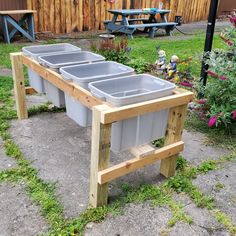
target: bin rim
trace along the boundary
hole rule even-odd
[[[60,53],[55,54],[47,55],[40,56],[38,57],[39,63],[50,68],[57,69],[64,67],[75,65],[80,65],[92,63],[96,62],[100,62],[105,61],[105,57],[102,56],[102,55],[94,53],[89,51],[84,51],[81,50],[77,51],[73,51],[67,52],[69,51],[64,51]],[[77,54],[78,53],[88,53],[92,55],[97,57],[96,59],[80,61],[77,61],[73,62],[73,61],[65,63],[59,63],[53,64],[47,61],[46,58],[47,57],[56,56],[60,55]]]
[[[74,80],[82,83],[84,82],[89,83],[94,81],[95,80],[108,77],[121,77],[127,75],[127,73],[134,73],[134,69],[131,67],[112,61],[100,61],[102,62],[97,62],[89,64],[75,65],[63,67],[62,66],[59,70],[62,76],[63,76],[67,77],[63,79],[70,80]],[[127,70],[122,72],[111,74],[107,74],[96,76],[98,75],[91,76],[86,78],[82,78],[75,76],[71,74],[64,70],[66,69],[78,67],[91,66],[97,64],[102,64],[104,63],[110,63],[115,64],[118,66],[122,66],[122,67],[127,69]]]
[[[32,57],[36,59],[40,56],[52,55],[56,55],[64,52],[79,51],[81,51],[81,48],[78,47],[72,44],[68,43],[55,43],[57,44],[52,44],[38,45],[26,46],[22,48],[22,52],[27,56],[28,56]],[[62,45],[71,47],[71,49],[66,51],[54,52],[36,53],[30,52],[29,49],[40,47],[44,47],[44,48],[52,46],[60,46]]]
[[[149,74],[143,73],[145,74],[136,74],[128,76],[118,77],[109,79],[90,82],[88,86],[93,96],[97,96],[99,98],[107,101],[108,99],[115,103],[117,103],[117,101],[120,101],[130,99],[138,98],[138,97],[142,98],[148,95],[153,95],[161,91],[161,92],[165,92],[170,90],[174,90],[176,87],[177,86],[173,83],[154,76]],[[147,76],[147,77],[155,79],[161,82],[169,85],[167,88],[161,89],[145,92],[141,94],[130,95],[123,97],[117,97],[110,94],[106,93],[95,87],[95,85],[108,82],[111,81],[123,79],[126,79],[132,77],[141,77],[143,76]],[[147,101],[149,100],[153,100],[151,99],[147,99]]]

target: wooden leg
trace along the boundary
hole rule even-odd
[[[13,77],[14,85],[14,90],[16,103],[17,115],[19,119],[26,119],[28,118],[28,114],[26,102],[25,86],[24,81],[23,65],[22,60],[22,54],[20,53],[11,53],[10,58],[11,56],[12,68]]]
[[[34,23],[34,14],[29,14],[28,17],[27,21],[28,23],[28,29],[29,33],[35,41]]]
[[[6,43],[10,44],[10,42],[9,32],[8,27],[7,18],[4,14],[4,16],[2,16],[2,27],[5,44]]]
[[[177,107],[171,108],[169,112],[169,116],[166,134],[165,146],[171,144],[175,142],[181,141],[182,137],[182,134],[184,126],[184,122],[186,117],[187,109],[187,105],[182,105]],[[161,161],[160,173],[166,177],[170,177],[175,175],[176,167],[176,162],[178,155],[175,155]]]
[[[98,172],[105,169],[109,167],[110,154],[110,150],[111,128],[111,124],[107,124],[105,125],[101,124],[101,111],[106,110],[108,106],[100,105],[93,108],[93,112],[92,133],[92,139],[91,162],[90,185],[90,206],[95,207],[101,206],[107,204],[108,194],[108,183],[102,184],[100,185],[98,182]]]

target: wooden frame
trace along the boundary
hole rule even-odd
[[[184,122],[186,117],[187,105],[193,98],[193,93],[182,89],[175,89],[172,95],[144,102],[128,105],[122,107],[114,108],[109,104],[97,98],[93,97],[90,92],[71,82],[65,80],[57,73],[40,65],[39,63],[32,59],[23,55],[22,53],[11,53],[13,75],[17,114],[19,119],[28,119],[28,114],[26,104],[26,92],[31,93],[35,91],[30,88],[25,88],[24,83],[23,64],[36,72],[45,79],[54,85],[79,101],[84,105],[93,110],[92,133],[90,189],[90,203],[92,207],[96,207],[107,204],[108,194],[108,183],[113,180],[157,161],[161,159],[160,173],[166,177],[174,176],[175,172],[177,155],[184,149],[184,143],[181,141]],[[112,123],[147,113],[161,110],[164,109],[169,109],[169,116],[164,147],[156,150],[146,144],[140,147],[132,148],[132,152],[136,157],[111,167],[109,167],[110,149],[111,131]]]

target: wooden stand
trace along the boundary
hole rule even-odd
[[[12,53],[11,55],[17,112],[19,120],[28,118],[25,96],[26,91],[31,91],[28,87],[25,91],[23,73],[23,64],[36,72],[45,79],[60,89],[81,102],[84,105],[93,110],[92,135],[90,189],[90,203],[92,207],[96,207],[107,204],[108,194],[108,183],[111,181],[159,160],[161,160],[161,164],[160,173],[166,177],[174,176],[175,172],[177,155],[184,149],[184,144],[181,140],[184,122],[186,117],[187,105],[193,98],[193,93],[182,89],[177,89],[169,96],[148,101],[114,108],[109,104],[92,96],[90,92],[71,82],[66,81],[57,73],[42,66],[34,60],[19,53]],[[162,110],[165,109],[170,109],[169,113],[169,117],[164,147],[156,150],[146,144],[140,147],[132,148],[132,153],[136,155],[133,159],[121,163],[114,166],[109,166],[110,151],[111,131],[112,123],[148,113]]]

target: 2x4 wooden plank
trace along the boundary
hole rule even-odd
[[[17,53],[11,53],[10,55],[12,66],[12,70],[14,85],[14,91],[16,103],[17,115],[19,119],[26,119],[28,118],[28,114],[26,100],[25,87],[24,80],[23,63],[21,54]]]
[[[186,92],[156,99],[144,102],[134,104],[121,107],[113,108],[104,112],[101,113],[102,116],[101,121],[103,124],[111,123],[122,120],[145,114],[145,113],[154,112],[173,107],[189,103],[193,98],[194,93],[190,92],[186,91]]]
[[[138,157],[132,159],[121,163],[98,172],[98,182],[99,184],[103,184],[111,181],[127,174],[143,167],[151,164],[159,160],[170,157],[182,151],[184,147],[184,143],[181,141],[174,143],[159,149],[154,152],[154,154],[149,155],[142,158]]]
[[[90,182],[90,206],[96,207],[107,204],[108,194],[108,184],[106,183],[102,184],[98,184],[97,180],[98,176],[98,172],[104,170],[109,166],[110,152],[110,144],[111,128],[111,124],[104,125],[100,123],[100,117],[101,119],[100,112],[108,107],[102,105],[93,108],[92,132],[92,142],[91,159]]]
[[[62,76],[55,72],[42,66],[37,62],[28,57],[22,55],[22,53],[17,53],[22,57],[23,61],[24,64],[28,66],[42,77],[50,82],[60,89],[76,99],[89,108],[91,108],[94,106],[103,104],[103,102],[95,97],[91,95],[91,93],[85,89],[84,89],[73,83],[71,83],[63,79]]]

